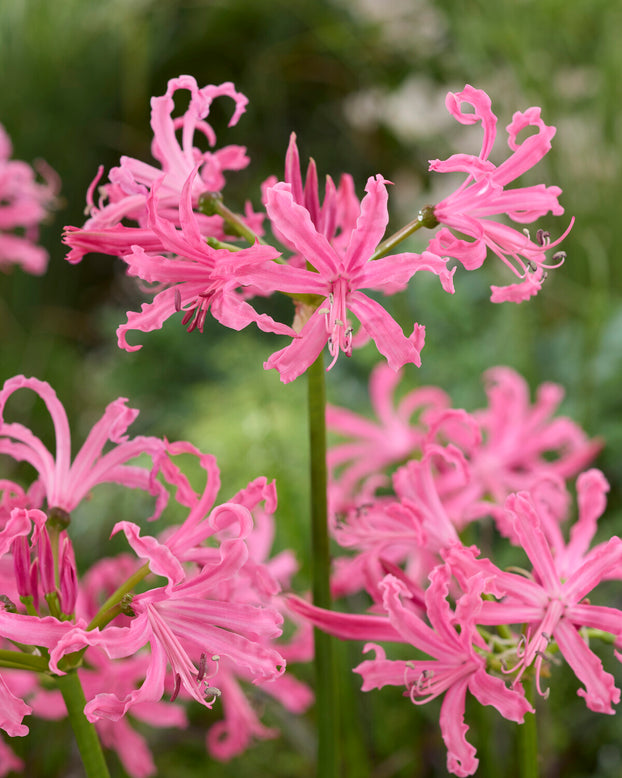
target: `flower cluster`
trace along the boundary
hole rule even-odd
[[[371,339],[385,360],[372,374],[370,394],[377,422],[333,406],[327,410],[327,426],[345,439],[328,451],[330,532],[344,553],[336,559],[331,583],[334,596],[362,592],[370,598],[369,613],[340,614],[285,594],[297,565],[290,551],[271,557],[276,497],[275,485],[259,477],[226,502],[218,504],[219,474],[214,458],[184,443],[126,433],[136,414],[122,397],[110,404],[72,460],[68,416],[49,385],[17,376],[0,390],[0,454],[35,470],[31,484],[0,480],[0,568],[5,594],[0,600],[1,726],[9,736],[25,735],[24,717],[31,712],[50,719],[64,716],[66,699],[35,679],[50,676],[62,691],[65,678],[79,678],[87,700],[83,713],[136,778],[154,773],[147,742],[131,727],[128,714],[157,726],[185,726],[184,698],[223,712],[206,733],[206,747],[215,758],[230,759],[256,738],[274,737],[243,692],[249,682],[296,714],[312,704],[312,691],[284,671],[286,662],[310,659],[311,623],[342,638],[364,640],[367,657],[357,668],[365,690],[402,685],[414,705],[444,696],[439,718],[451,773],[470,776],[479,765],[464,722],[466,692],[518,724],[535,711],[522,683],[531,678],[542,695],[550,663],[559,653],[575,672],[588,708],[610,714],[621,693],[586,641],[594,636],[622,646],[622,612],[585,599],[602,580],[621,577],[622,539],[615,537],[590,549],[608,486],[601,472],[587,468],[601,446],[570,420],[554,415],[563,396],[558,385],[544,384],[532,404],[526,382],[508,367],[487,371],[487,407],[473,413],[454,408],[445,392],[423,386],[394,401],[404,364],[420,365],[426,329],[414,321],[406,333],[377,298],[403,291],[418,271],[435,275],[446,293],[453,294],[457,263],[467,270],[480,268],[491,251],[519,281],[492,289],[492,302],[521,302],[539,292],[548,271],[565,259],[556,241],[544,229],[518,231],[499,217],[524,225],[563,212],[558,186],[508,186],[545,158],[555,132],[534,107],[515,114],[507,129],[510,155],[497,166],[490,160],[498,123],[487,94],[470,86],[447,96],[446,107],[458,123],[482,125],[480,155],[459,154],[429,163],[432,172],[466,174],[462,185],[438,204],[424,207],[406,227],[387,238],[389,183],[382,174],[369,175],[360,200],[351,176],[328,177],[322,193],[313,160],[303,177],[295,134],[290,135],[282,180],[272,177],[262,185],[260,210],[247,203],[237,212],[225,203],[226,176],[249,165],[245,147],[218,145],[209,110],[216,99],[233,105],[229,127],[240,121],[248,101],[230,82],[202,87],[191,76],[179,76],[151,104],[152,164],[124,156],[104,181],[100,168],[87,193],[87,222],[64,230],[70,263],[94,251],[118,256],[151,297],[116,330],[120,348],[134,352],[133,332],[149,333],[177,314],[186,330],[203,332],[209,316],[235,331],[254,323],[261,331],[290,339],[263,363],[288,383],[303,374],[328,347],[331,366]],[[151,496],[150,526],[118,517],[111,534],[123,536],[131,551],[101,559],[79,575],[70,530],[87,495],[102,483],[139,490]],[[35,392],[47,406],[55,431],[55,452],[24,425],[7,420],[6,403],[21,388]],[[264,299],[278,293],[292,301],[290,321],[281,323],[264,310]],[[500,544],[513,546],[525,575],[503,569],[492,560]],[[424,227],[435,231],[422,253],[395,250],[407,236]],[[566,534],[571,502],[566,481],[577,476],[578,518]],[[384,642],[405,643],[415,651],[411,660],[390,659]],[[180,464],[190,459],[205,478],[197,492]],[[14,753],[0,745],[0,774],[19,765]],[[293,638],[280,640],[285,617],[294,619]],[[171,502],[182,521],[166,521]]]
[[[42,176],[43,181],[37,181],[36,173],[31,166],[24,162],[12,159],[12,146],[11,141],[3,126],[0,124],[0,268],[6,269],[16,263],[29,273],[39,275],[45,272],[48,260],[48,252],[37,244],[40,224],[54,206],[60,187],[58,176],[45,162],[38,161],[37,170]]]
[[[263,186],[264,214],[255,212],[247,202],[244,214],[235,214],[223,203],[224,171],[242,169],[249,161],[243,148],[232,146],[202,152],[194,136],[205,139],[212,149],[217,140],[208,118],[213,99],[226,96],[235,102],[231,124],[237,123],[248,101],[228,83],[200,88],[189,75],[170,80],[166,94],[152,99],[153,155],[160,167],[125,157],[110,173],[97,206],[92,196],[103,171],[99,171],[87,194],[89,218],[82,228],[66,227],[64,242],[71,247],[66,259],[76,263],[91,250],[116,255],[126,262],[128,273],[152,285],[153,299],[137,312],[129,312],[127,323],[118,327],[118,344],[127,351],[141,348],[127,341],[129,331],[148,332],[161,327],[166,319],[179,312],[187,329],[203,331],[208,312],[222,324],[238,331],[254,322],[261,330],[291,337],[291,343],[273,354],[265,363],[266,369],[275,368],[285,383],[303,374],[327,345],[332,367],[341,352],[350,357],[353,347],[372,339],[394,371],[408,363],[420,365],[426,329],[416,322],[409,336],[369,292],[390,295],[404,289],[418,270],[435,274],[446,292],[454,293],[452,259],[456,259],[468,269],[480,267],[489,247],[523,280],[493,293],[493,299],[521,301],[539,290],[548,264],[544,252],[556,244],[540,229],[535,240],[485,217],[502,213],[526,223],[547,213],[562,214],[557,187],[528,187],[505,191],[506,184],[540,161],[550,146],[554,128],[544,125],[536,108],[515,116],[509,130],[512,156],[498,168],[487,159],[494,141],[496,121],[486,94],[467,86],[463,92],[448,95],[448,109],[462,123],[482,121],[484,139],[480,156],[455,155],[444,162],[432,162],[431,170],[467,172],[467,180],[455,193],[417,219],[414,228],[444,225],[422,253],[390,254],[383,241],[388,221],[388,181],[381,175],[368,177],[363,200],[357,200],[351,176],[343,175],[338,186],[328,177],[323,201],[320,197],[317,170],[312,161],[303,182],[296,140],[293,134],[286,154],[284,180],[269,179]],[[293,325],[279,323],[247,302],[251,296],[267,297],[276,292],[289,296],[294,304]],[[268,218],[273,235],[291,252],[289,258],[262,240],[264,216]],[[183,115],[173,119],[177,91],[188,90],[191,102]],[[537,127],[537,133],[518,145],[516,135],[527,126]],[[471,103],[476,113],[461,113],[461,102]],[[457,238],[452,230],[473,237],[473,242]]]
[[[252,682],[293,712],[301,712],[313,701],[309,688],[284,673],[286,658],[308,659],[311,651],[309,628],[301,628],[290,643],[277,646],[287,608],[279,593],[297,567],[290,551],[270,558],[276,497],[275,485],[260,477],[223,504],[215,504],[220,479],[215,459],[190,445],[143,436],[129,437],[126,430],[138,414],[121,398],[110,404],[71,461],[71,439],[66,413],[49,384],[18,375],[6,382],[0,393],[0,452],[15,461],[29,463],[37,476],[27,489],[8,479],[1,480],[0,550],[3,599],[0,604],[1,726],[10,737],[28,733],[22,719],[31,712],[48,719],[65,715],[62,697],[36,681],[32,670],[44,676],[63,676],[76,668],[86,694],[85,716],[96,725],[104,743],[117,750],[128,773],[140,778],[156,771],[146,741],[128,725],[127,712],[156,726],[186,726],[185,711],[174,701],[191,698],[209,709],[222,702],[223,717],[206,732],[206,747],[216,758],[227,759],[245,749],[253,737],[273,737],[277,732],[263,725],[243,692],[243,683]],[[186,518],[151,535],[135,522],[118,521],[111,534],[123,533],[133,553],[102,557],[79,577],[71,537],[71,519],[92,489],[106,483],[142,490],[156,498],[152,521],[160,517],[172,492]],[[7,404],[13,394],[23,388],[36,392],[48,408],[55,430],[55,452],[50,451],[28,427],[7,419]],[[185,456],[194,458],[205,474],[205,486],[197,493],[177,463]],[[18,766],[16,758],[5,745],[0,753],[0,775]],[[167,692],[171,702],[161,700]]]
[[[565,540],[570,500],[564,483],[585,468],[599,450],[599,441],[591,441],[571,419],[552,415],[561,399],[561,388],[553,384],[542,385],[532,406],[525,381],[510,368],[495,368],[486,374],[489,406],[472,414],[450,407],[449,398],[439,390],[425,386],[405,395],[393,408],[398,376],[381,364],[372,375],[370,394],[379,418],[375,423],[344,409],[329,407],[328,426],[348,439],[328,451],[332,474],[332,529],[335,540],[351,553],[337,558],[332,583],[335,596],[366,590],[373,603],[372,613],[358,615],[324,611],[294,597],[291,606],[318,626],[339,637],[366,641],[365,651],[375,653],[354,669],[363,677],[363,691],[386,686],[404,686],[411,701],[420,705],[444,694],[439,723],[448,752],[448,771],[460,776],[473,775],[479,762],[465,736],[464,709],[467,690],[483,705],[492,705],[507,719],[520,723],[534,710],[521,684],[526,677],[534,677],[538,691],[546,697],[543,680],[558,651],[583,685],[578,692],[591,710],[612,714],[621,692],[587,642],[589,637],[622,643],[622,610],[591,604],[586,598],[602,580],[622,578],[622,539],[615,537],[590,549],[609,485],[599,470],[582,471],[577,480],[578,517]],[[515,547],[521,573],[502,570],[489,558],[499,551],[502,535]],[[387,651],[378,641],[407,643],[427,656],[407,661],[387,658]],[[480,536],[485,550],[463,543],[461,536],[467,528],[470,538]],[[490,523],[499,534],[493,543]]]

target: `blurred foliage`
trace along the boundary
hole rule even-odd
[[[278,544],[300,549],[302,585],[307,585],[305,379],[285,388],[261,364],[278,343],[254,332],[227,333],[212,322],[202,337],[169,320],[162,332],[142,337],[143,350],[133,355],[117,350],[114,328],[141,299],[115,259],[92,256],[75,268],[63,262],[62,224],[82,225],[86,189],[101,163],[108,170],[122,154],[149,159],[149,97],[163,92],[168,78],[188,72],[201,84],[231,81],[250,98],[249,109],[237,127],[226,131],[226,116],[215,111],[219,142],[248,145],[252,167],[229,177],[228,202],[237,207],[247,198],[260,205],[259,183],[272,172],[280,176],[289,133],[296,130],[302,157],[314,156],[321,173],[352,172],[361,191],[367,176],[380,172],[397,184],[392,191],[392,226],[397,228],[426,202],[438,200],[444,181],[426,176],[427,160],[477,147],[478,136],[450,119],[444,107],[444,93],[470,83],[489,91],[502,129],[515,110],[541,104],[545,121],[559,127],[551,153],[528,180],[561,185],[567,216],[541,224],[559,235],[573,213],[578,221],[564,245],[569,257],[536,299],[520,306],[488,304],[488,284],[498,282],[498,268],[456,275],[456,297],[444,295],[434,279],[416,280],[394,302],[394,314],[408,328],[414,318],[428,327],[422,369],[406,370],[408,383],[438,383],[469,410],[485,403],[480,374],[494,364],[508,364],[523,372],[533,389],[543,380],[561,381],[568,393],[563,410],[608,443],[599,462],[612,482],[608,527],[619,532],[622,485],[622,265],[615,231],[619,213],[622,159],[618,147],[622,121],[622,5],[603,0],[520,0],[510,3],[438,0],[272,0],[62,0],[1,0],[0,5],[0,119],[13,139],[15,157],[29,161],[41,156],[60,173],[63,183],[63,206],[42,232],[51,256],[49,272],[40,280],[16,271],[0,278],[1,380],[20,372],[50,381],[66,405],[77,442],[109,401],[122,394],[142,411],[132,431],[186,439],[219,456],[225,498],[259,474],[278,478],[281,524]],[[396,691],[358,696],[354,690],[348,699],[358,743],[345,739],[353,776],[427,776],[444,774],[444,751],[437,734],[438,705],[415,710]],[[546,721],[545,775],[608,777],[621,774],[619,718],[599,717],[574,698],[576,680],[562,667],[556,671]],[[310,737],[305,725],[282,719],[285,739],[261,744],[231,765],[206,764],[198,719],[188,732],[153,737],[162,775],[308,776]],[[367,411],[366,379],[377,356],[371,347],[337,364],[329,379],[329,398],[336,403]],[[514,735],[497,716],[468,709],[485,761],[507,754]],[[34,725],[38,747],[29,756],[28,775],[68,775],[55,739],[38,748],[49,725]],[[111,506],[95,503],[85,510],[84,525],[103,535]],[[343,670],[358,661],[361,653],[354,649]],[[497,741],[486,748],[484,733],[491,731]],[[28,755],[30,738],[19,743],[20,753]],[[33,425],[43,410],[32,404]],[[86,547],[94,535],[81,532]]]

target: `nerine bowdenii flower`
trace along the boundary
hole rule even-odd
[[[494,218],[504,214],[519,225],[529,224],[549,213],[560,216],[564,211],[559,202],[560,187],[541,184],[508,188],[509,184],[540,162],[550,149],[557,128],[544,124],[539,107],[516,112],[507,128],[510,156],[498,166],[489,159],[495,141],[497,117],[492,111],[490,98],[484,91],[468,85],[460,92],[447,94],[446,107],[456,120],[465,125],[481,123],[483,134],[480,155],[457,153],[445,160],[430,161],[430,170],[443,173],[466,173],[466,179],[454,192],[437,204],[424,209],[421,216],[429,221],[429,226],[443,225],[429,245],[429,250],[440,255],[454,257],[469,271],[480,267],[491,250],[520,281],[507,286],[492,286],[492,302],[509,301],[520,302],[538,293],[548,269],[557,267],[564,261],[565,253],[556,251],[549,259],[547,253],[559,244],[569,231],[572,225],[556,240],[552,240],[548,232],[538,229],[532,237],[526,229],[519,230]],[[519,140],[518,136],[532,130],[536,131]],[[472,111],[464,110],[463,105],[471,106]]]
[[[39,226],[46,218],[55,205],[60,187],[59,177],[46,163],[39,161],[34,165],[43,180],[37,180],[35,169],[23,161],[12,159],[12,146],[11,141],[4,127],[0,124],[0,268],[4,270],[15,264],[19,265],[27,272],[38,275],[45,272],[48,260],[48,252],[38,244],[39,234]]]

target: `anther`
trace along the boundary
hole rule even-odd
[[[542,229],[538,229],[536,236],[536,241],[538,245],[543,246],[547,245],[550,240],[550,232],[546,231]]]
[[[525,635],[521,634],[518,641],[516,648],[516,654],[519,659],[523,657],[525,654],[527,641]]]
[[[207,686],[204,691],[206,699],[206,704],[210,705],[214,703],[216,699],[220,697],[222,693],[219,688],[215,687]],[[212,699],[211,700],[207,700],[208,695],[211,695]]]
[[[175,686],[169,702],[174,702],[178,696],[181,686],[181,675],[177,672],[175,680]]]
[[[198,682],[202,681],[205,676],[206,672],[207,662],[207,655],[203,652],[200,657],[197,679]]]
[[[182,319],[182,325],[185,326],[188,324],[193,317],[195,313],[196,307],[193,308],[188,310],[184,315]]]

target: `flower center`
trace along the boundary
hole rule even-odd
[[[348,284],[346,279],[339,277],[333,282],[331,291],[328,297],[328,308],[324,307],[321,311],[325,317],[326,330],[329,334],[328,341],[328,347],[332,360],[327,369],[332,369],[341,350],[350,358],[352,352],[352,328],[347,322],[347,315],[346,300],[348,292]]]

